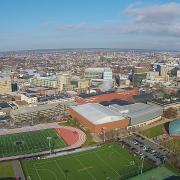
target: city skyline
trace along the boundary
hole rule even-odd
[[[47,49],[82,48],[107,48],[158,49],[180,50],[179,46],[180,42],[179,34],[180,30],[180,23],[179,19],[180,15],[180,3],[177,1],[162,0],[144,1],[135,1],[129,0],[124,2],[115,0],[110,1],[104,0],[85,2],[81,0],[74,1],[70,0],[66,1],[60,1],[54,0],[53,2],[49,0],[43,1],[40,0],[37,2],[33,0],[29,2],[25,2],[21,0],[11,1],[6,1],[2,0],[0,8],[0,19],[1,23],[0,34],[0,51],[22,50],[31,49]]]

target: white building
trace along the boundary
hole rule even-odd
[[[103,72],[103,79],[106,80],[112,80],[112,70],[109,68],[105,68]]]
[[[35,95],[29,94],[21,94],[21,101],[25,101],[29,104],[37,104],[38,103],[38,99]]]
[[[85,72],[84,75],[86,79],[103,79],[108,80],[112,79],[112,70],[109,68],[88,68],[84,70],[86,71]]]
[[[11,81],[10,77],[5,76],[1,76],[0,74],[0,94],[11,94],[12,90],[11,85]]]
[[[177,70],[177,76],[179,79],[180,75],[180,70]]]

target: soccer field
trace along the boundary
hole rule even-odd
[[[90,180],[115,180],[124,179],[138,174],[138,170],[141,164],[141,160],[137,157],[136,157],[128,151],[117,144],[108,144],[93,150],[88,151],[64,156],[55,158],[38,160],[32,160],[22,161],[22,166],[26,177],[30,176],[30,180]],[[149,169],[150,166],[145,160],[144,165],[144,169]]]
[[[62,138],[59,137],[54,129],[48,129],[46,130],[35,131],[29,132],[19,133],[15,134],[7,135],[0,136],[0,158],[5,157],[19,155],[34,153],[44,151],[49,150],[49,143],[47,137],[52,137],[51,142],[51,147],[52,149],[61,148],[65,147],[66,145]]]

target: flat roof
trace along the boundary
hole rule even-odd
[[[10,108],[10,105],[9,104],[5,102],[1,102],[0,104],[0,108]]]
[[[113,90],[109,90],[111,91],[102,92],[98,92],[89,94],[83,93],[79,94],[78,96],[82,98],[86,98],[95,97],[100,95],[104,95],[112,93],[117,93]]]
[[[101,72],[106,71],[112,71],[112,69],[108,67],[97,67],[95,68],[87,68],[86,67],[85,72],[90,71],[103,71]]]
[[[107,106],[115,104],[122,106],[130,104],[128,101],[119,99],[115,99],[111,101],[107,101],[101,102],[99,103],[103,105],[103,106]]]
[[[39,111],[43,111],[56,108],[60,103],[51,103],[52,104],[37,105],[39,106],[29,107],[25,107],[12,111],[13,116],[14,115],[18,115],[25,114],[34,113]]]
[[[102,124],[116,121],[123,120],[124,118],[124,117],[117,113],[112,111],[112,110],[107,107],[104,106],[98,103],[88,103],[86,104],[81,105],[71,108],[74,110],[78,113],[84,117],[89,121],[94,124],[99,125],[97,124]]]
[[[109,106],[110,109],[116,112],[117,112],[122,115],[122,116],[131,118],[131,124],[133,125],[145,122],[146,121],[153,119],[163,114],[163,108],[161,106],[151,103],[146,104],[142,103],[136,103],[134,104],[127,105],[123,106],[120,106],[116,104],[112,105]]]
[[[136,104],[132,104],[121,106],[120,106],[117,104],[110,105],[110,108],[114,110],[119,112],[120,113],[127,114],[137,112],[147,108],[149,108],[150,105],[142,103],[134,103]]]
[[[153,99],[153,101],[151,101],[162,106],[173,104],[177,104],[180,103],[180,98],[176,97],[178,98],[168,99],[165,98],[161,99]]]
[[[143,93],[145,94],[141,94],[133,96],[133,98],[136,102],[140,102],[151,101],[154,99],[153,93]]]
[[[30,93],[21,93],[24,95],[28,97],[39,97],[37,95]]]

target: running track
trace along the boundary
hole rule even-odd
[[[56,130],[58,133],[64,140],[69,146],[67,147],[55,150],[56,151],[64,151],[72,149],[81,147],[81,145],[85,143],[86,139],[86,134],[82,131],[79,129],[72,127],[65,126],[61,126],[57,123],[49,123],[47,124],[41,124],[33,126],[26,126],[21,128],[11,129],[1,129],[0,134],[1,135],[5,135],[17,133],[29,132],[41,130],[48,129],[56,129]],[[45,151],[43,152],[42,152],[31,154],[15,156],[10,157],[0,158],[0,161],[6,160],[23,158],[28,157],[39,155],[47,154],[50,151]]]

